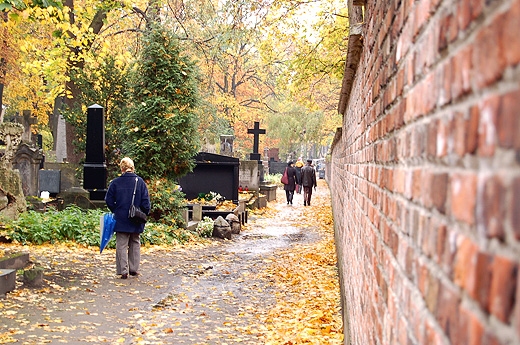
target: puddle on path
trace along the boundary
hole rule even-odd
[[[319,237],[318,233],[314,231],[306,224],[303,227],[298,220],[301,217],[302,211],[299,207],[288,206],[278,203],[277,207],[281,211],[275,219],[257,219],[252,221],[253,225],[251,230],[241,232],[241,234],[235,237],[233,245],[228,247],[226,250],[242,256],[252,256],[270,253],[277,249],[286,248],[297,242],[304,243],[317,240]]]

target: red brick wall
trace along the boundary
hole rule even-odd
[[[373,1],[367,0],[364,13],[363,50],[344,117],[341,139],[333,146],[328,178],[332,192],[345,320],[346,344],[470,344],[475,345],[520,344],[520,276],[517,272],[520,256],[520,0],[399,0]]]

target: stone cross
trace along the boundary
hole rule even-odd
[[[252,129],[248,129],[248,134],[253,134],[254,136],[253,149],[253,153],[250,154],[250,159],[253,160],[260,160],[260,155],[258,151],[259,141],[259,135],[261,134],[265,134],[267,130],[263,129],[260,129],[259,122],[254,121],[254,128]]]
[[[37,118],[37,117],[31,115],[31,111],[29,110],[23,110],[22,115],[22,116],[17,115],[15,118],[16,122],[20,123],[22,124],[24,128],[24,132],[22,136],[22,141],[27,142],[31,142],[32,140],[32,136],[31,125],[36,124],[38,123]]]

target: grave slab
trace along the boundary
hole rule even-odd
[[[14,290],[16,286],[16,270],[12,269],[0,269],[0,296],[5,295],[6,293]]]
[[[0,258],[0,269],[12,269],[16,270],[20,269],[24,267],[28,264],[29,260],[29,254],[27,253],[14,253]]]
[[[273,184],[274,185],[260,185],[260,193],[265,195],[267,199],[268,202],[277,200],[276,199],[276,196],[277,186]]]

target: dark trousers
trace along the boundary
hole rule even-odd
[[[312,186],[308,187],[306,186],[303,187],[304,193],[304,205],[310,205],[312,194]]]
[[[285,191],[286,195],[287,203],[291,203],[292,204],[293,197],[294,195],[294,191],[287,190]]]

